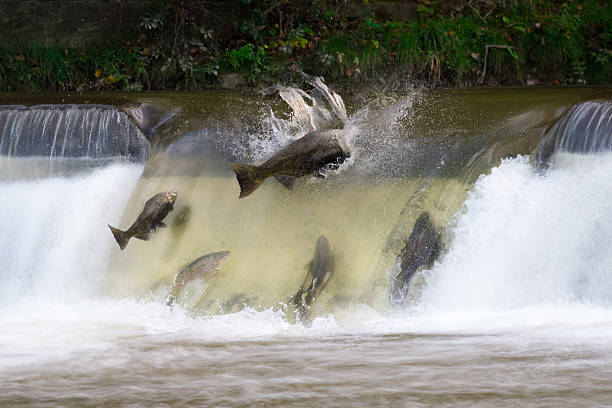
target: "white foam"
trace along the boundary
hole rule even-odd
[[[59,359],[79,353],[103,352],[133,341],[163,342],[184,341],[215,342],[256,341],[297,337],[358,336],[377,336],[391,333],[493,335],[513,334],[504,338],[514,341],[529,336],[544,336],[547,341],[607,341],[612,333],[612,254],[612,186],[608,181],[612,170],[612,154],[596,156],[559,156],[556,168],[547,173],[536,173],[526,157],[510,158],[478,181],[455,220],[448,253],[434,266],[420,303],[412,310],[389,316],[363,304],[330,315],[316,317],[309,327],[289,322],[282,310],[252,310],[213,316],[198,316],[177,307],[171,309],[161,301],[106,298],[102,286],[110,251],[117,249],[105,224],[118,221],[131,191],[140,176],[141,167],[115,166],[71,178],[2,183],[7,199],[0,206],[1,223],[7,226],[0,237],[1,252],[0,350],[5,350],[0,367]]]
[[[500,166],[478,181],[457,218],[449,251],[433,269],[426,289],[423,294],[422,305],[438,312],[454,313],[458,310],[486,311],[515,310],[543,305],[588,305],[609,308],[612,294],[612,186],[609,179],[612,171],[612,154],[595,156],[561,156],[558,167],[547,173],[538,173],[530,165],[527,156],[504,160]]]
[[[313,131],[321,131],[343,127],[348,121],[345,107],[341,96],[329,89],[319,77],[309,77],[309,83],[315,88],[307,92],[297,88],[282,86],[275,86],[267,91],[276,92],[291,109],[291,114],[286,118],[277,117],[271,109],[262,120],[265,130],[264,134],[255,135],[249,141],[249,147],[255,159],[263,159],[270,156],[279,149]]]
[[[120,164],[67,178],[49,178],[32,181],[10,181],[0,183],[5,199],[0,201],[0,280],[0,305],[14,302],[25,297],[65,298],[86,297],[96,293],[107,269],[110,252],[115,244],[106,224],[117,224],[142,170],[142,166]]]

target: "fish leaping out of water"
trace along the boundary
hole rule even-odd
[[[167,226],[162,221],[172,210],[177,197],[177,192],[173,190],[172,191],[162,192],[155,195],[146,202],[144,208],[132,225],[125,231],[120,230],[112,226],[108,225],[116,240],[121,250],[125,249],[129,240],[133,237],[143,240],[149,240],[151,236],[158,228]]]
[[[166,303],[170,306],[175,302],[181,293],[188,284],[197,280],[201,280],[205,282],[210,282],[213,278],[217,276],[220,270],[221,266],[225,264],[231,255],[231,251],[220,251],[201,256],[189,264],[183,267],[176,276],[170,288]]]
[[[254,192],[268,177],[273,176],[287,188],[291,190],[297,178],[311,174],[324,178],[324,172],[325,168],[337,169],[350,155],[349,149],[345,146],[343,147],[344,142],[338,130],[323,132],[315,131],[309,133],[280,150],[264,163],[258,166],[234,163],[230,163],[236,175],[240,188],[239,198],[243,198]]]
[[[334,258],[331,252],[328,239],[322,234],[317,241],[313,258],[309,265],[309,269],[304,282],[301,287],[291,300],[296,309],[296,317],[301,321],[306,323],[309,319],[309,312],[312,304],[327,284],[335,268],[335,263]]]

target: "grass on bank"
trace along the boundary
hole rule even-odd
[[[291,23],[283,20],[282,10],[270,9],[267,0],[249,2],[251,14],[235,24],[233,35],[219,34],[180,8],[170,0],[165,0],[157,14],[145,16],[128,40],[111,39],[105,43],[74,47],[58,44],[0,45],[0,91],[60,91],[116,89],[128,91],[151,90],[198,90],[217,86],[221,75],[238,72],[249,85],[270,83],[291,78],[290,64],[298,64],[308,72],[325,76],[328,81],[343,84],[359,83],[394,73],[401,73],[416,81],[445,86],[474,85],[492,80],[502,84],[523,84],[529,79],[544,84],[608,84],[612,82],[612,11],[607,2],[594,0],[555,2],[537,0],[456,2],[450,12],[441,13],[433,4],[424,1],[418,8],[418,17],[412,21],[399,22],[381,19],[364,7],[361,14],[332,7],[332,2],[301,0],[313,7],[287,10],[294,13]]]

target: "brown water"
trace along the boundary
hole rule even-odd
[[[609,385],[611,374],[610,345],[586,343],[556,344],[537,339],[513,341],[495,336],[449,335],[418,335],[406,333],[381,335],[339,335],[320,338],[296,337],[265,341],[237,341],[210,343],[197,340],[160,339],[156,341],[145,335],[115,339],[113,346],[95,355],[84,353],[63,361],[38,363],[35,368],[28,365],[2,372],[3,399],[8,406],[294,406],[462,406],[608,406],[612,395]],[[86,370],[85,365],[97,370]]]

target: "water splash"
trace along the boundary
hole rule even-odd
[[[287,103],[291,110],[288,118],[278,117],[270,108],[262,120],[265,132],[249,140],[249,149],[253,152],[254,158],[259,159],[267,157],[280,148],[312,131],[319,131],[342,128],[347,124],[349,120],[342,97],[330,89],[320,77],[313,77],[302,73],[313,88],[307,92],[302,89],[284,86],[276,86],[266,89],[264,93],[271,94],[278,93],[281,99]]]
[[[612,301],[612,256],[609,250],[612,246],[612,186],[609,181],[612,170],[612,153],[598,156],[584,156],[572,154],[558,155],[559,166],[543,175],[533,169],[527,156],[504,160],[502,164],[477,182],[451,228],[453,239],[448,252],[431,271],[423,297],[423,303],[444,311],[466,309],[489,310],[509,310],[545,304],[590,304],[608,307]]]
[[[400,96],[395,95],[369,94],[366,103],[350,116],[344,131],[345,138],[351,149],[353,161],[360,163],[356,167],[361,175],[379,175],[383,174],[387,177],[391,174],[396,174],[409,163],[415,160],[416,149],[409,139],[417,136],[413,129],[413,119],[415,115],[415,106],[421,97],[421,93],[415,90]]]

